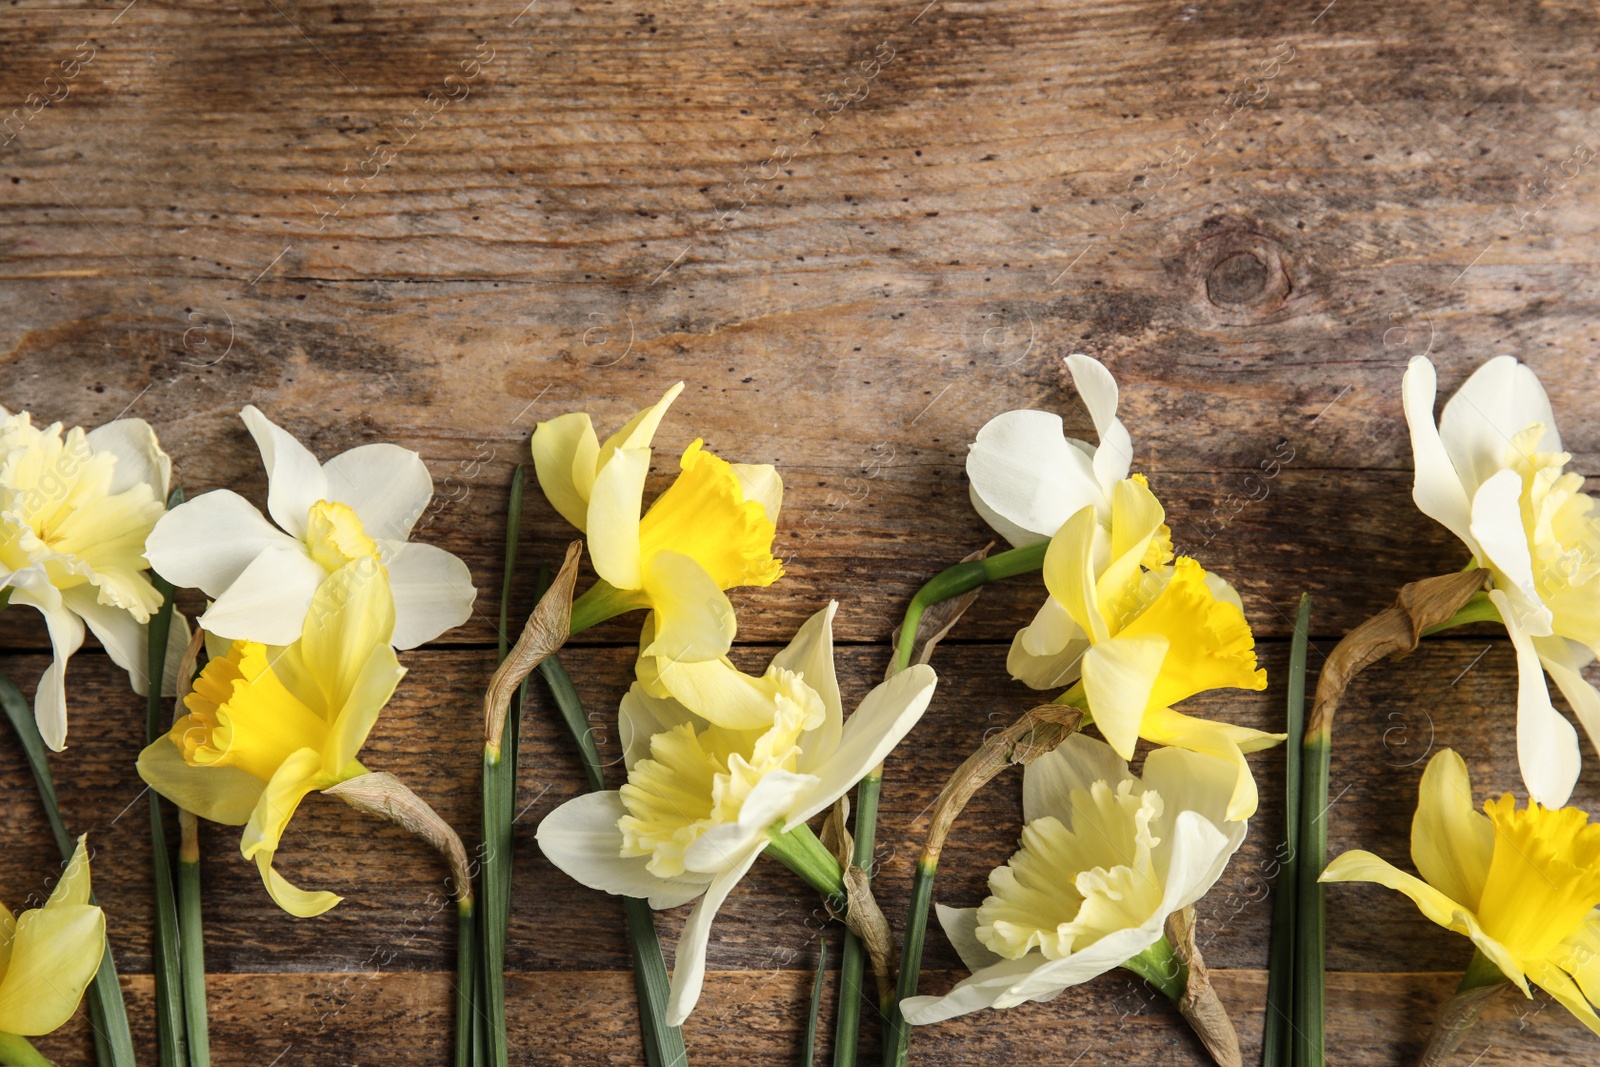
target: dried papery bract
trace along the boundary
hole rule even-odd
[[[466,850],[457,833],[424,801],[393,775],[386,772],[372,772],[352,778],[326,789],[324,793],[337,797],[358,810],[393,822],[420,837],[435,848],[446,859],[451,871],[452,891],[461,907],[470,907],[473,899],[471,871]]]
[[[493,675],[485,695],[485,744],[490,751],[498,754],[510,701],[521,683],[545,658],[561,648],[570,635],[571,608],[578,567],[582,552],[582,541],[575,541],[569,544],[564,562],[549,588],[530,615],[515,645]]]
[[[1383,657],[1414,651],[1427,631],[1451,620],[1483,586],[1488,572],[1476,569],[1421,580],[1402,587],[1394,605],[1362,623],[1343,638],[1328,657],[1319,674],[1314,706],[1306,727],[1307,736],[1331,732],[1332,721],[1340,699],[1358,673]]]
[[[1459,991],[1441,1007],[1427,1045],[1418,1061],[1418,1067],[1443,1067],[1462,1043],[1466,1034],[1495,999],[1513,988],[1509,981],[1502,980],[1496,983]]]
[[[1237,1031],[1209,980],[1209,974],[1195,939],[1196,923],[1195,911],[1192,905],[1170,914],[1165,925],[1166,935],[1185,971],[1184,992],[1177,1001],[1177,1007],[1220,1067],[1243,1067]]]

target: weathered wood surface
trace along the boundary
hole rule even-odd
[[[735,594],[752,663],[830,597],[841,597],[842,671],[857,697],[883,669],[886,636],[922,580],[991,537],[965,503],[964,447],[985,420],[1011,407],[1048,407],[1091,434],[1058,357],[1085,350],[1113,367],[1140,468],[1166,503],[1178,540],[1240,587],[1275,681],[1267,694],[1201,700],[1202,709],[1264,727],[1281,718],[1284,641],[1299,591],[1314,593],[1322,649],[1414,578],[1458,568],[1462,550],[1412,507],[1398,379],[1408,356],[1428,351],[1449,390],[1487,355],[1514,352],[1543,374],[1578,470],[1600,471],[1594,8],[1571,0],[1288,3],[715,4],[441,3],[20,3],[0,14],[0,404],[83,425],[135,413],[157,425],[189,493],[229,485],[260,499],[265,479],[235,411],[253,401],[324,454],[387,439],[421,450],[440,490],[424,535],[468,560],[481,613],[437,647],[404,656],[413,671],[367,749],[368,766],[398,772],[463,830],[476,827],[475,717],[493,640],[504,489],[534,421],[579,408],[612,425],[678,378],[691,383],[660,439],[674,449],[699,436],[728,457],[781,464],[788,488],[778,544],[790,574],[774,589]],[[228,830],[204,831],[216,1059],[220,1063],[444,1062],[452,940],[438,861],[402,833],[318,797],[298,816],[281,862],[290,875],[348,898],[322,919],[294,922],[272,907]],[[1466,754],[1483,794],[1515,788],[1510,649],[1489,633],[1451,637],[1363,678],[1342,711],[1334,762],[1333,848],[1367,846],[1401,862],[1423,753],[1450,744]],[[511,945],[512,1043],[520,1063],[637,1063],[619,912],[554,872],[531,845],[536,820],[580,786],[573,753],[542,702],[529,712]],[[101,655],[85,651],[72,664],[73,748],[54,762],[75,828],[89,829],[139,1032],[149,1042],[148,833],[131,760],[144,711]],[[1464,945],[1384,890],[1342,886],[1330,893],[1331,1062],[1408,1063],[1465,959]],[[722,913],[703,1006],[687,1031],[695,1062],[791,1063],[817,932],[810,899],[785,871],[761,865]],[[943,689],[913,754],[890,760],[880,856],[884,905],[898,926],[923,813],[947,771],[1030,696],[1003,674],[1003,643],[1037,605],[1038,586],[1020,580],[987,592],[939,657]],[[1171,1012],[1112,975],[1061,1001],[918,1033],[919,1062],[1192,1063],[1202,1055]],[[1254,757],[1264,802],[1250,839],[1204,907],[1210,959],[1252,1056],[1259,1032],[1272,857],[1281,821],[1279,756]],[[1499,1007],[1460,1054],[1483,1065],[1592,1061],[1596,1040],[1543,1000]],[[19,753],[0,744],[0,898],[15,906],[42,888],[53,858]],[[1004,779],[975,800],[944,863],[940,899],[971,903],[1014,844],[1018,787]],[[602,732],[627,676],[631,619],[597,630],[567,657]],[[0,615],[0,667],[31,690],[46,643],[35,616]],[[527,507],[525,554],[556,554],[570,533],[537,497]],[[83,1017],[45,1045],[64,1065],[87,1060]],[[925,990],[953,982],[958,961],[935,933]],[[1576,799],[1598,800],[1592,765]],[[660,920],[669,949],[682,913]]]

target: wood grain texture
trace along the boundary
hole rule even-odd
[[[779,464],[787,483],[777,547],[790,573],[773,589],[739,592],[741,663],[760,664],[813,610],[838,597],[842,679],[857,699],[880,673],[903,605],[924,579],[993,537],[967,505],[965,446],[989,417],[1020,406],[1060,411],[1071,434],[1093,436],[1059,357],[1088,351],[1116,373],[1136,460],[1166,505],[1178,542],[1239,586],[1274,682],[1267,693],[1210,695],[1196,710],[1265,728],[1281,721],[1286,641],[1299,592],[1312,591],[1321,650],[1416,578],[1459,568],[1465,553],[1414,508],[1398,383],[1408,357],[1429,353],[1448,392],[1488,355],[1514,352],[1544,377],[1577,470],[1600,473],[1599,71],[1592,62],[1600,15],[1578,0],[1336,0],[792,3],[311,0],[234,4],[17,0],[0,15],[0,404],[87,426],[130,413],[156,424],[189,494],[226,486],[262,500],[265,477],[235,412],[252,401],[324,455],[389,440],[421,451],[438,490],[420,535],[465,558],[480,592],[475,618],[433,647],[404,654],[411,671],[365,752],[476,837],[476,710],[492,660],[505,489],[535,421],[580,408],[613,426],[677,379],[690,383],[661,434],[652,491],[695,437],[732,459]],[[273,907],[226,827],[202,832],[218,1064],[444,1063],[452,944],[440,862],[414,840],[321,797],[295,819],[280,862],[294,879],[347,897],[318,921],[293,921]],[[1334,758],[1333,849],[1366,846],[1402,864],[1422,760],[1445,744],[1464,753],[1482,797],[1519,788],[1513,745],[1514,658],[1502,637],[1468,630],[1363,676],[1341,712]],[[527,715],[509,965],[511,1042],[520,1063],[639,1063],[619,910],[551,869],[532,845],[536,821],[581,787],[574,754],[542,697]],[[85,650],[71,665],[72,747],[54,762],[73,828],[89,831],[140,1038],[149,1052],[149,836],[132,761],[144,709],[102,655]],[[1343,885],[1330,892],[1331,1062],[1389,1066],[1413,1059],[1467,952],[1393,893]],[[687,1031],[695,1062],[790,1063],[820,922],[809,894],[784,870],[760,864],[719,917],[705,1001]],[[1038,583],[1019,579],[988,590],[938,656],[942,689],[917,743],[889,761],[879,853],[883,904],[898,927],[927,805],[961,757],[1032,698],[1004,674],[1004,644],[1038,605]],[[1051,1004],[919,1032],[918,1062],[1201,1063],[1175,1014],[1114,974]],[[1280,756],[1253,756],[1264,804],[1249,839],[1202,908],[1204,949],[1256,1055],[1282,780]],[[1546,1000],[1501,1005],[1459,1055],[1519,1067],[1593,1061],[1595,1039]],[[0,743],[0,898],[15,907],[45,889],[54,861],[20,753]],[[973,801],[945,858],[938,899],[971,904],[1016,841],[1019,786],[1005,777]],[[610,758],[636,618],[593,630],[567,657]],[[0,613],[0,667],[31,692],[48,644],[35,614]],[[530,493],[523,558],[558,554],[571,531]],[[63,1065],[88,1062],[83,1016],[44,1045]],[[935,933],[924,991],[954,982],[960,963]],[[1600,802],[1591,765],[1575,801]],[[683,911],[659,921],[670,951]]]

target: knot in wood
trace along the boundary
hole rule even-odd
[[[1223,306],[1238,306],[1250,304],[1267,289],[1268,267],[1251,251],[1239,251],[1225,258],[1213,266],[1206,279],[1207,295],[1213,303]]]

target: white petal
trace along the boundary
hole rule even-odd
[[[684,866],[690,870],[708,874],[717,874],[737,864],[751,847],[761,847],[771,827],[787,818],[800,801],[817,789],[817,779],[809,775],[799,775],[780,770],[767,772],[753,788],[742,804],[736,821],[712,826],[684,851]],[[784,829],[791,829],[799,821],[791,819]]]
[[[1594,653],[1579,642],[1557,636],[1534,639],[1534,644],[1542,664],[1567,700],[1596,750],[1600,752],[1600,692],[1584,678],[1581,670],[1594,659]]]
[[[873,768],[882,762],[898,743],[919,721],[932,699],[937,680],[934,670],[926,664],[916,664],[878,685],[869,693],[843,727],[838,749],[817,772],[820,780],[814,792],[801,809],[790,816],[789,829],[827,807],[852,788]]]
[[[1480,551],[1470,532],[1470,507],[1468,494],[1443,442],[1434,418],[1433,408],[1436,395],[1436,371],[1427,357],[1418,356],[1411,359],[1402,382],[1403,405],[1409,428],[1415,469],[1413,499],[1422,512],[1448,528],[1476,554]]]
[[[212,598],[219,597],[262,552],[271,547],[294,547],[299,542],[270,524],[254,505],[232,490],[216,490],[199,496],[162,515],[147,538],[145,555],[155,572],[180,588],[198,588]]]
[[[131,687],[136,694],[148,695],[148,625],[139,623],[128,611],[99,603],[93,586],[77,586],[62,595],[68,607],[82,618],[105,648],[112,661],[129,673]],[[187,619],[180,612],[173,612],[163,670],[163,696],[174,696],[177,672],[190,635]]]
[[[1022,410],[1003,413],[985,424],[970,447],[966,465],[975,506],[996,531],[1018,546],[1050,538],[1073,513],[1090,504],[1102,511],[1108,506],[1088,456],[1066,440],[1061,416],[1047,412]]]
[[[711,924],[728,894],[749,869],[761,852],[761,846],[753,849],[735,865],[714,878],[688,918],[681,934],[675,956],[668,1001],[667,1021],[670,1026],[682,1025],[696,1004],[703,986],[707,949]]]
[[[1042,954],[1034,952],[1016,960],[1004,960],[981,969],[959,983],[948,993],[942,996],[920,996],[905,998],[900,1005],[904,1017],[910,1025],[927,1025],[992,1007],[1013,987],[1046,962]]]
[[[85,630],[81,619],[67,607],[59,591],[51,584],[42,567],[31,567],[8,575],[5,583],[12,588],[11,603],[33,606],[44,615],[52,647],[53,661],[39,680],[34,703],[36,720],[41,736],[49,748],[60,752],[65,746],[67,719],[64,677],[68,660],[82,645]]]
[[[197,621],[208,631],[224,638],[247,639],[270,645],[288,645],[300,637],[311,601],[326,572],[296,545],[270,547],[259,555]]]
[[[1086,790],[1096,781],[1104,780],[1114,788],[1121,782],[1133,778],[1126,763],[1106,742],[1075,732],[1053,750],[1039,757],[1025,767],[1023,778],[1023,822],[1031,822],[1046,816],[1054,816],[1068,826],[1072,823],[1070,797],[1073,790]]]
[[[1116,415],[1118,404],[1118,387],[1113,376],[1099,361],[1082,354],[1071,354],[1065,361],[1095,425],[1099,444],[1093,459],[1094,472],[1103,493],[1109,496],[1117,484],[1128,476],[1132,455],[1130,436]]]
[[[335,457],[322,466],[329,500],[341,502],[355,510],[368,535],[376,539],[405,540],[431,500],[434,485],[422,458],[415,452],[387,442],[355,447]]]
[[[618,793],[612,790],[581,795],[559,806],[540,822],[535,836],[541,850],[556,867],[581,884],[606,893],[650,900],[651,908],[661,909],[679,906],[701,894],[709,883],[709,879],[661,878],[647,871],[648,857],[622,857],[623,838],[616,824],[627,813]]]
[[[1532,636],[1545,636],[1551,632],[1552,614],[1541,600],[1534,580],[1531,555],[1521,513],[1520,500],[1522,481],[1518,473],[1509,469],[1500,471],[1484,481],[1473,496],[1471,530],[1483,554],[1511,583],[1503,587],[1508,594],[1522,628]]]
[[[936,914],[941,927],[969,971],[974,972],[1001,962],[1002,958],[990,950],[976,937],[976,928],[978,924],[976,908],[958,909],[936,904]]]
[[[1165,820],[1166,830],[1155,856],[1164,891],[1161,920],[1164,924],[1167,915],[1200,900],[1218,880],[1245,836],[1246,827],[1243,821],[1225,823],[1220,826],[1196,811],[1182,810],[1173,818]]]
[[[635,680],[620,702],[618,720],[619,738],[623,748],[625,769],[631,771],[636,761],[650,757],[650,741],[654,735],[665,732],[682,723],[694,721],[694,716],[675,699],[652,696]]]
[[[819,695],[824,705],[825,717],[823,724],[809,734],[797,768],[803,773],[817,773],[817,769],[838,747],[843,721],[843,713],[833,656],[832,624],[838,607],[838,601],[830,601],[829,605],[809,618],[786,647],[773,658],[772,666],[798,673],[806,684]]]
[[[1501,614],[1517,654],[1518,676],[1517,725],[1517,747],[1520,770],[1530,796],[1549,809],[1565,806],[1579,775],[1580,756],[1575,728],[1555,710],[1550,700],[1542,666],[1531,638],[1520,628],[1504,590],[1493,590],[1488,594]]]
[[[328,485],[321,466],[312,453],[293,436],[273,423],[253,405],[246,405],[240,413],[260,452],[268,477],[268,509],[273,519],[281,528],[297,538],[304,536],[309,509],[319,500],[327,499]]]
[[[1535,449],[1547,452],[1561,452],[1560,440],[1548,397],[1534,372],[1511,356],[1500,356],[1486,362],[1473,373],[1445,406],[1439,424],[1441,439],[1469,496],[1495,473],[1506,467],[1512,438],[1537,422],[1546,429]]]
[[[418,542],[385,545],[384,565],[388,572],[394,599],[396,619],[393,646],[402,650],[414,648],[465,622],[470,618],[477,593],[469,569],[458,557],[435,546]]]
[[[149,485],[157,499],[165,505],[169,490],[171,459],[161,448],[155,433],[148,423],[138,417],[112,421],[88,432],[84,438],[94,452],[114,454],[117,458],[109,493],[119,494],[139,484]]]

